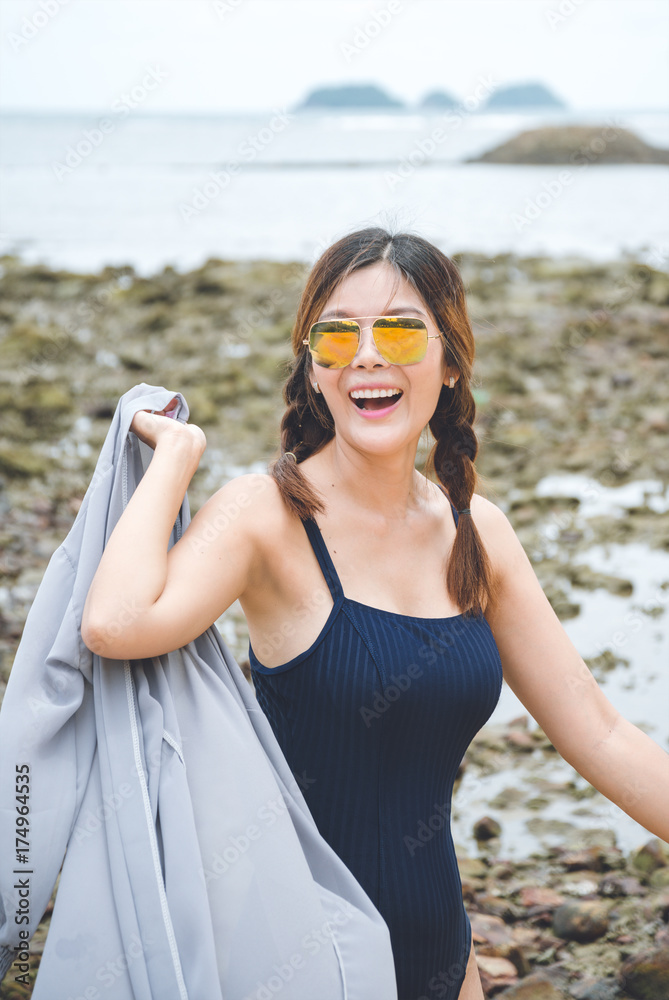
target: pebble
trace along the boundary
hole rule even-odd
[[[538,906],[555,908],[560,906],[565,903],[565,897],[561,894],[548,887],[538,886],[526,886],[521,888],[518,895],[522,905],[526,907],[534,907]]]
[[[489,996],[493,989],[496,993],[500,988],[513,984],[518,981],[518,972],[513,963],[507,959],[502,957],[477,954],[476,960],[481,981],[484,990]]]
[[[499,822],[490,816],[484,816],[475,822],[473,826],[473,833],[476,840],[481,841],[499,837],[501,833],[501,826]]]
[[[553,933],[558,937],[583,943],[593,941],[601,937],[607,932],[609,924],[607,904],[596,900],[581,900],[567,902],[555,910],[553,917]]]

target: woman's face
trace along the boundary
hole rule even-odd
[[[415,450],[421,433],[434,413],[442,386],[448,383],[451,374],[457,382],[458,371],[447,367],[442,339],[429,339],[425,359],[412,365],[397,365],[384,360],[373,341],[371,325],[375,317],[391,314],[416,317],[424,320],[431,338],[439,334],[434,319],[418,293],[408,281],[390,266],[381,262],[358,270],[343,280],[325,304],[318,319],[357,317],[370,317],[359,322],[362,328],[357,354],[349,365],[340,369],[328,369],[312,364],[310,381],[317,382],[334,419],[336,435],[358,450],[379,455],[390,454],[410,446]],[[401,391],[400,397],[366,400],[363,408],[350,396],[351,392],[362,388],[397,389]]]

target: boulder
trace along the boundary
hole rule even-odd
[[[669,164],[669,150],[651,146],[630,131],[605,125],[597,126],[569,126],[548,127],[524,131],[491,150],[464,162],[484,162],[502,164],[562,164],[578,168],[592,163],[627,164],[634,163]]]
[[[618,975],[618,981],[625,992],[637,1000],[666,1000],[669,996],[669,947],[666,946],[644,952],[634,955],[627,959],[620,968]]]
[[[601,937],[607,932],[609,924],[608,915],[608,905],[598,900],[574,900],[566,903],[556,909],[553,916],[553,932],[557,937],[582,943],[593,941]]]

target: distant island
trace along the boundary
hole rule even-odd
[[[651,146],[635,134],[625,129],[605,125],[597,126],[571,126],[549,127],[524,131],[479,156],[464,161],[470,163],[522,164],[544,164],[582,166],[590,163],[611,164],[669,164],[669,150]]]
[[[430,110],[438,110],[454,108],[460,105],[459,99],[444,91],[432,91],[424,96],[419,106],[421,109]]]
[[[499,88],[492,93],[482,110],[487,111],[510,111],[529,108],[566,110],[567,105],[553,94],[544,84],[534,82],[514,85]]]
[[[372,84],[333,86],[323,87],[312,90],[301,104],[297,106],[296,110],[305,110],[331,108],[344,108],[348,109],[365,108],[373,108],[379,110],[392,110],[405,109],[405,105],[399,100],[392,97],[379,87]]]
[[[295,107],[294,111],[334,109],[356,110],[360,109],[438,112],[461,108],[467,111],[490,112],[529,110],[563,110],[568,106],[545,86],[537,81],[496,88],[485,102],[469,110],[467,99],[462,100],[443,90],[434,90],[427,93],[417,105],[411,106],[391,95],[381,87],[370,83],[322,86],[311,90],[303,101]]]

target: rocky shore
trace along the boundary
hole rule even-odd
[[[571,823],[544,819],[541,814],[554,789],[546,780],[537,789],[535,829],[550,829],[559,836],[553,847],[529,853],[523,860],[507,858],[499,849],[505,814],[513,805],[513,786],[489,803],[497,818],[483,814],[472,826],[477,845],[476,855],[458,849],[464,900],[470,918],[479,969],[486,997],[498,996],[512,1000],[663,1000],[669,997],[669,847],[657,838],[647,838],[634,850],[626,853],[617,846],[615,827],[576,828]],[[468,751],[462,770],[484,766],[513,767],[513,759],[532,751],[545,759],[557,754],[541,730],[527,731],[525,718],[519,718],[505,727],[483,727]]]
[[[152,277],[138,277],[131,267],[108,267],[98,274],[71,274],[5,257],[0,264],[0,697],[4,688],[26,616],[49,557],[72,525],[120,394],[141,381],[181,390],[208,438],[208,449],[189,492],[193,511],[222,483],[250,467],[262,469],[275,457],[283,405],[280,390],[290,355],[290,331],[307,271],[302,263],[212,261],[185,275],[168,268]],[[588,552],[602,542],[644,546],[649,552],[669,552],[669,520],[652,498],[665,496],[669,481],[669,275],[659,249],[649,263],[626,258],[604,264],[571,259],[459,256],[478,348],[474,384],[482,493],[507,512],[558,615],[565,621],[578,615],[582,597],[599,589],[611,594],[634,594],[632,574],[603,572],[588,564]],[[586,1000],[669,998],[669,861],[665,847],[640,833],[638,852],[622,851],[612,826],[588,832],[567,824],[556,831],[561,841],[518,860],[499,850],[514,795],[499,793],[476,827],[476,850],[460,850],[463,886],[487,994],[526,1000],[570,997]],[[462,793],[471,775],[497,769],[507,772],[530,757],[537,762],[535,824],[539,832],[545,807],[561,794],[588,797],[583,788],[559,789],[539,774],[557,756],[543,734],[520,720],[501,730],[486,726],[469,749],[462,771]],[[621,512],[602,505],[583,518],[586,497],[553,490],[549,477],[559,474],[587,477],[592,501],[619,487],[653,483]],[[246,660],[248,637],[240,610],[234,605],[218,624],[240,664]],[[669,580],[665,580],[654,606],[638,610],[643,622],[668,613]],[[28,996],[9,974],[0,990],[0,999]],[[614,653],[588,663],[599,678],[616,664]],[[35,968],[48,922],[48,913],[32,945]],[[429,449],[427,440],[418,455],[420,469]]]
[[[553,165],[582,166],[597,162],[603,164],[669,164],[669,149],[654,147],[629,130],[623,128],[613,120],[599,126],[578,126],[574,125],[546,127],[524,131],[483,154],[464,161],[501,164],[549,164]]]

